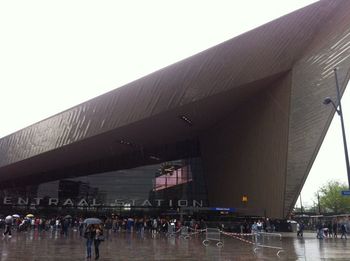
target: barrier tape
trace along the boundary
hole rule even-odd
[[[187,227],[190,229],[188,230],[193,230],[193,231],[201,233],[206,231],[206,229],[201,229],[201,230],[190,228],[192,227]]]
[[[254,245],[255,243],[251,241],[241,238],[235,235],[237,233],[232,233],[221,231],[219,232],[225,235],[230,236],[234,238],[243,242],[248,243]]]
[[[258,234],[269,236],[277,236],[281,238],[282,238],[282,234],[276,233],[262,232],[258,232]]]
[[[252,236],[256,234],[252,233],[236,233],[230,232],[230,234],[238,236]],[[226,233],[228,233],[227,231]]]
[[[230,236],[243,242],[248,243],[254,245],[258,246],[256,247],[268,248],[280,250],[283,250],[283,248],[281,247],[265,245],[257,243],[255,243],[252,241],[247,240],[239,237],[234,234],[238,234],[236,233],[232,233],[221,231],[220,232],[225,235]]]
[[[277,233],[260,232],[254,233],[232,233],[234,232],[230,233],[230,234],[238,236],[249,236],[260,235],[273,236],[277,236],[281,238],[282,236],[281,234]]]

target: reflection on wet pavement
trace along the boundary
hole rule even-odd
[[[267,247],[259,247],[255,244],[251,244],[252,237],[244,237],[246,242],[227,235],[220,235],[224,244],[222,248],[216,246],[216,241],[210,242],[207,247],[201,243],[205,238],[204,234],[193,235],[188,239],[184,239],[177,236],[168,238],[164,235],[158,235],[154,238],[148,233],[141,234],[121,232],[111,232],[107,240],[101,243],[100,250],[100,260],[217,260],[221,261],[236,260],[350,260],[350,244],[347,240],[330,238],[321,240],[317,240],[314,233],[305,233],[304,239],[296,238],[296,234],[284,233],[281,240],[277,237],[259,236],[256,242]],[[15,260],[85,260],[85,239],[79,236],[79,232],[71,231],[67,238],[58,232],[43,232],[33,231],[16,233],[14,230],[12,238],[5,237],[0,240],[0,261]],[[278,258],[276,254],[279,248],[283,248]]]

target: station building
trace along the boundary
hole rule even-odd
[[[336,99],[334,68],[338,66],[338,78],[342,94],[349,80],[350,58],[350,1],[331,1],[320,1],[275,20],[128,84],[41,121],[0,139],[0,212],[76,212],[85,211],[110,212],[122,214],[145,213],[191,213],[212,210],[221,210],[243,215],[253,215],[285,218],[290,214],[311,168],[335,112],[333,108],[323,105],[322,101],[328,96]]]

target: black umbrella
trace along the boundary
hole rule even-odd
[[[93,224],[101,224],[102,222],[100,219],[96,218],[88,218],[84,220],[84,223],[88,225]]]
[[[67,215],[63,218],[66,219],[71,219],[73,217],[71,215]]]

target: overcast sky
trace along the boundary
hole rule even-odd
[[[0,113],[0,138],[18,130],[127,83],[208,48],[315,1],[293,0],[222,1],[218,0],[204,1],[179,0],[175,1],[115,1],[75,1],[24,0],[20,1],[0,1],[0,88],[1,92]],[[347,183],[347,179],[339,119],[335,118],[302,192],[302,200],[311,202],[311,198],[317,188],[328,180],[336,178]],[[343,102],[346,127],[350,130],[350,111],[348,94],[346,93]]]

